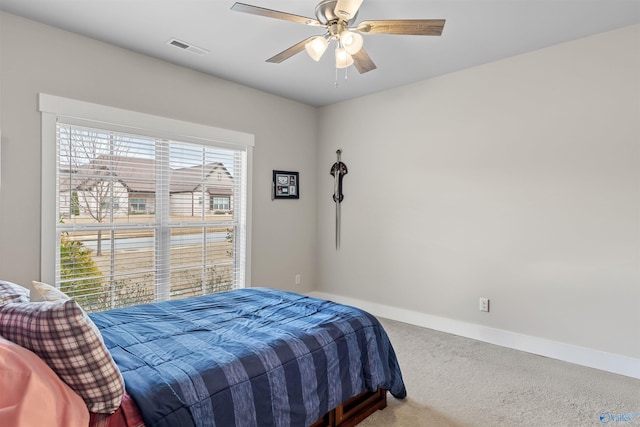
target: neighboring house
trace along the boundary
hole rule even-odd
[[[206,210],[216,213],[229,213],[232,209],[233,178],[226,168],[222,163],[216,162],[201,166],[196,166],[189,168],[173,169],[170,179],[170,214],[175,215],[184,215],[193,216],[201,212],[201,206],[204,205]],[[194,182],[199,182],[194,188]]]
[[[151,214],[155,212],[156,172],[155,160],[135,157],[115,157],[110,160],[105,156],[100,156],[86,165],[73,170],[60,170],[59,180],[60,192],[60,211],[66,216],[81,215],[90,215],[99,222],[103,221],[110,211],[109,206],[117,216],[141,214]],[[230,213],[233,209],[233,177],[222,163],[214,162],[204,165],[198,165],[186,168],[172,169],[169,179],[170,211],[171,215],[192,216],[201,216],[203,204],[207,213]]]

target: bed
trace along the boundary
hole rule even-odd
[[[264,288],[251,288],[198,297],[137,306],[87,315],[77,303],[52,286],[34,281],[31,302],[23,287],[0,280],[0,336],[0,372],[0,386],[4,389],[25,390],[0,401],[0,425],[43,425],[72,427],[213,426],[221,427],[240,426],[353,426],[373,412],[386,406],[387,390],[398,398],[405,398],[406,391],[394,351],[384,330],[375,317],[358,309],[293,293]],[[48,414],[40,403],[47,395],[56,404]],[[39,367],[23,361],[30,358],[41,363]],[[39,294],[39,302],[33,302],[34,292]],[[20,378],[32,378],[28,382],[15,380]],[[29,418],[31,423],[16,422]]]
[[[373,316],[358,309],[293,293],[263,288],[249,288],[216,294],[144,305],[91,314],[91,318],[102,334],[105,344],[123,376],[127,392],[138,407],[146,426],[295,426],[346,425],[360,421],[362,417],[386,404],[386,389],[396,397],[404,399],[406,392],[395,353],[383,328]]]

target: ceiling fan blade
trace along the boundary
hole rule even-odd
[[[275,63],[280,63],[289,58],[299,53],[305,49],[305,45],[316,36],[314,36],[307,38],[283,51],[272,57],[266,60],[266,62]]]
[[[335,15],[347,21],[351,20],[355,16],[363,1],[364,0],[337,0],[337,2],[334,11]]]
[[[359,24],[357,28],[359,32],[369,34],[386,34],[409,35],[420,35],[441,36],[444,27],[445,19],[426,19],[424,20],[384,20],[364,21]]]
[[[363,74],[369,71],[376,69],[377,67],[363,48],[361,48],[356,54],[352,55],[354,61],[354,65],[360,74]]]
[[[300,23],[302,24],[316,26],[325,26],[315,19],[270,9],[260,7],[237,2],[232,6],[231,10],[246,13],[283,20]]]

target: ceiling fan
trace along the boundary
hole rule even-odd
[[[363,48],[363,38],[361,34],[427,35],[434,36],[441,36],[446,20],[440,19],[373,20],[360,22],[356,26],[354,22],[363,0],[321,0],[315,8],[316,19],[237,2],[230,8],[235,11],[300,23],[306,25],[326,28],[327,32],[323,35],[309,37],[266,60],[266,62],[279,63],[305,50],[313,60],[319,61],[331,41],[336,41],[337,45],[335,53],[336,68],[345,68],[353,64],[360,74],[376,69],[376,65]]]

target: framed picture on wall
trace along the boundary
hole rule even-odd
[[[299,172],[273,170],[272,185],[272,199],[299,199]]]

